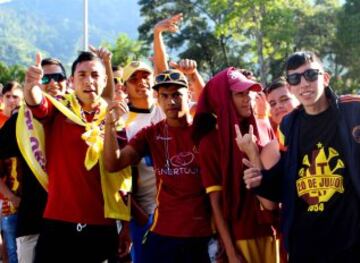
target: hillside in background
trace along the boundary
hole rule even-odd
[[[44,55],[57,57],[67,64],[71,63],[75,56],[77,51],[82,49],[83,38],[82,34],[83,30],[83,0],[18,0],[8,1],[0,0],[0,60],[9,65],[20,64],[27,66],[32,62],[36,51],[40,50]],[[114,42],[119,33],[126,33],[133,39],[137,38],[137,28],[140,23],[139,8],[136,0],[88,0],[89,10],[89,43],[97,46],[103,42]]]

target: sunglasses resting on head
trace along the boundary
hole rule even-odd
[[[162,73],[158,75],[157,75],[155,79],[156,83],[160,83],[166,81],[180,81],[186,83],[186,81],[182,75],[180,73],[176,72],[171,72],[173,73]]]
[[[114,77],[114,82],[115,84],[119,84],[123,85],[123,81],[121,77]]]

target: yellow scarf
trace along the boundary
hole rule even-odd
[[[130,220],[130,200],[122,197],[121,193],[126,193],[130,192],[132,186],[131,181],[131,171],[130,167],[114,173],[107,172],[104,168],[102,156],[103,146],[104,122],[107,104],[101,97],[99,101],[99,110],[96,112],[92,122],[87,122],[83,116],[81,106],[76,98],[75,94],[67,94],[63,100],[59,101],[44,92],[45,97],[63,114],[70,120],[79,125],[85,127],[85,131],[81,137],[88,146],[84,163],[87,170],[91,169],[99,162],[102,189],[104,201],[104,213],[106,218],[120,219],[125,220]],[[38,166],[42,166],[37,162],[35,153],[31,153],[31,145],[28,144],[23,147],[29,151],[25,159],[43,187],[47,190],[47,174],[42,175]],[[26,119],[18,117],[19,129],[23,137],[17,135],[18,141],[26,137]],[[41,136],[44,137],[42,127],[34,126]],[[44,147],[45,141],[38,142]],[[38,121],[32,119],[33,123]]]
[[[103,148],[103,141],[104,119],[105,119],[107,103],[100,97],[99,104],[99,110],[95,114],[94,118],[91,122],[87,122],[85,118],[82,113],[82,109],[80,104],[77,99],[74,93],[68,94],[65,95],[63,100],[59,101],[53,97],[45,93],[45,95],[57,109],[73,122],[81,126],[85,126],[85,133],[82,134],[81,138],[85,141],[88,146],[85,159],[84,164],[87,170],[91,169],[96,165],[99,160],[100,154]]]
[[[16,124],[16,137],[18,146],[23,157],[33,173],[43,188],[47,191],[48,187],[48,178],[46,170],[45,141],[44,130],[42,124],[35,119],[33,117],[31,110],[24,104],[22,104],[19,109]]]

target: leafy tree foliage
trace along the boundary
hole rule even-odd
[[[16,65],[8,66],[4,63],[0,62],[0,83],[4,84],[10,81],[15,80],[21,83],[24,81],[25,75],[25,68],[21,67],[23,66]]]
[[[201,70],[209,75],[213,74],[227,66],[233,66],[251,69],[256,73],[263,84],[282,74],[284,61],[288,55],[295,51],[305,49],[314,51],[319,54],[336,79],[344,72],[344,64],[340,62],[335,44],[337,36],[337,18],[341,8],[338,0],[303,1],[299,0],[259,0],[247,1],[225,0],[186,0],[182,1],[174,0],[170,1],[158,0],[140,0],[141,15],[144,19],[142,24],[139,28],[140,38],[146,42],[150,49],[152,41],[152,29],[157,21],[181,11],[184,15],[184,20],[180,33],[166,35],[165,40],[170,50],[180,50],[179,54],[181,58],[191,58],[197,60]]]
[[[341,75],[337,74],[336,82],[343,92],[355,91],[359,92],[360,77],[359,73],[360,69],[359,59],[360,55],[360,0],[347,0],[338,16],[338,22],[336,36],[336,41],[335,43],[337,56],[336,57],[336,62],[345,67],[345,73]]]
[[[114,45],[108,44],[104,44],[105,47],[106,45],[113,54],[112,61],[113,65],[119,65],[124,66],[133,60],[137,60],[146,58],[147,52],[142,41],[138,41],[130,39],[126,34],[120,34],[116,41]]]

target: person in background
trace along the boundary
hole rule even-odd
[[[284,116],[288,114],[299,105],[299,102],[295,96],[290,92],[289,87],[284,77],[280,77],[272,81],[271,84],[266,87],[265,92],[267,101],[270,107],[270,118],[273,125],[274,131],[277,132],[277,129],[281,122]]]
[[[117,101],[127,100],[127,98],[126,87],[124,86],[123,75],[123,68],[120,66],[113,66],[112,69],[114,77],[114,85],[115,83],[114,92],[114,99]]]
[[[21,86],[18,82],[14,81],[9,81],[11,82],[6,83],[2,90],[2,98],[4,107],[3,111],[0,112],[0,128],[3,126],[6,121],[11,115],[12,111],[18,106],[19,106],[22,101],[23,97],[23,91]]]

